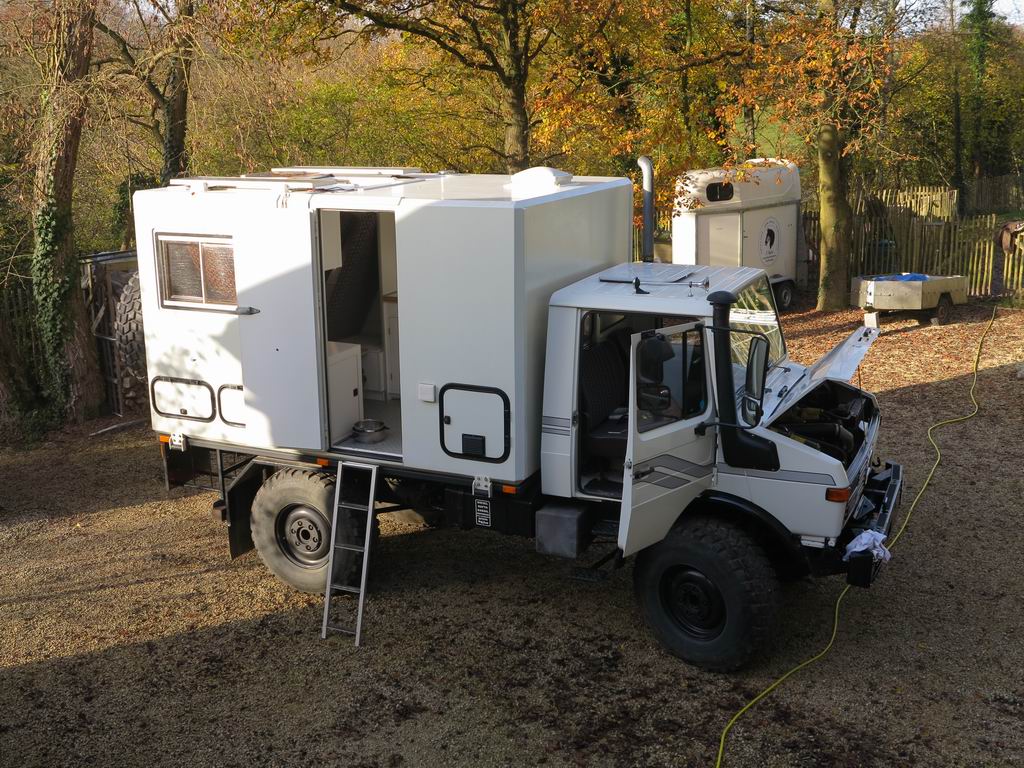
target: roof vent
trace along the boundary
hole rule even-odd
[[[511,176],[511,190],[514,197],[527,197],[550,193],[572,182],[572,174],[552,167],[541,166],[528,169],[517,173]]]

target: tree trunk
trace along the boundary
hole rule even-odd
[[[178,18],[186,27],[178,49],[171,59],[163,108],[163,129],[164,133],[163,162],[161,173],[161,185],[167,185],[171,179],[186,174],[188,166],[186,140],[188,105],[193,48],[190,25],[194,10],[192,2],[183,2],[180,7]]]
[[[755,112],[752,104],[743,107],[743,118],[745,129],[747,146],[744,155],[747,159],[757,157],[757,141],[755,117]],[[754,0],[747,0],[745,10],[745,39],[748,45],[747,58],[747,66],[750,67],[750,56],[753,50],[754,36]]]
[[[525,79],[524,82],[512,82],[505,87],[502,100],[502,112],[505,123],[504,155],[508,172],[512,174],[530,168],[530,121],[527,103]]]
[[[952,104],[953,139],[952,143],[953,163],[953,185],[957,192],[957,214],[962,217],[966,211],[966,189],[963,170],[963,138],[962,123],[960,78],[958,65],[954,65],[953,73]]]
[[[54,418],[69,418],[79,421],[98,410],[103,394],[95,344],[80,287],[79,269],[74,249],[72,217],[72,191],[86,106],[85,84],[91,56],[95,10],[94,0],[58,0],[52,6],[49,46],[47,50],[47,79],[34,147],[35,172],[32,208],[35,245],[31,264],[36,321],[41,334],[44,372],[43,391]]]
[[[817,310],[840,310],[848,305],[849,279],[848,275],[851,247],[852,211],[848,201],[844,165],[842,159],[842,138],[835,125],[823,125],[818,130],[817,143],[821,240],[820,249],[820,274]]]

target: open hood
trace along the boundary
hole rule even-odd
[[[845,383],[849,382],[870,347],[879,336],[880,330],[863,327],[856,330],[845,340],[831,350],[814,364],[804,370],[803,374],[784,391],[784,395],[773,404],[763,423],[767,425],[794,403],[825,380],[833,380]]]

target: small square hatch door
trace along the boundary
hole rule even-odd
[[[510,450],[510,402],[508,397],[501,389],[461,384],[448,384],[441,388],[439,395],[440,437],[443,450],[451,457],[496,463],[504,462],[508,457]]]

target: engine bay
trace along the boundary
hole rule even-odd
[[[867,427],[875,414],[876,407],[872,398],[853,388],[835,381],[826,381],[807,394],[779,416],[770,426],[772,430],[811,447],[842,462],[847,469],[865,441]]]

